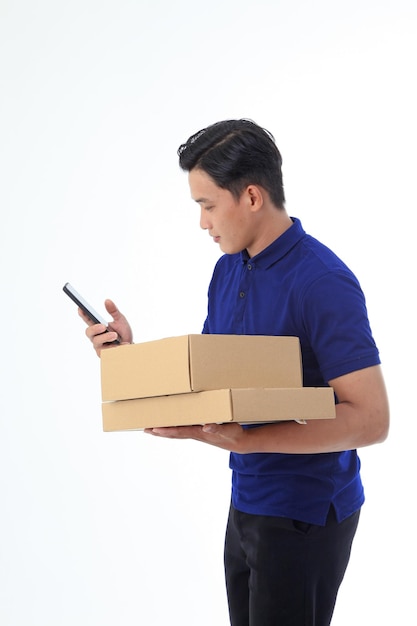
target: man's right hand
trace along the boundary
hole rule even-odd
[[[107,299],[104,306],[113,319],[109,324],[106,332],[106,326],[102,324],[94,324],[84,313],[81,309],[78,309],[78,313],[88,326],[85,333],[92,343],[97,355],[100,356],[101,350],[117,346],[111,342],[119,338],[120,344],[131,344],[133,341],[133,336],[131,328],[126,318],[117,308],[113,301]]]

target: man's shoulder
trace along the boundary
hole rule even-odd
[[[309,263],[312,264],[311,269],[316,269],[320,268],[328,271],[329,272],[345,272],[351,274],[352,271],[335,251],[322,242],[310,235],[306,234],[300,242],[300,246],[303,250],[302,254],[305,258],[308,254],[309,258]]]

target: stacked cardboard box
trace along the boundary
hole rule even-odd
[[[298,419],[329,419],[335,417],[334,395],[331,388],[308,388],[302,386],[302,367],[299,340],[295,337],[231,335],[202,335],[175,337],[103,350],[101,356],[102,411],[104,431],[135,430],[154,427],[231,422],[248,423]]]

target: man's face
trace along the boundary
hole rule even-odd
[[[194,169],[189,172],[189,184],[192,198],[199,204],[201,209],[200,226],[209,232],[215,243],[218,243],[223,252],[229,254],[237,253],[246,248],[249,252],[255,236],[252,211],[251,213],[249,196],[244,191],[238,201],[228,190],[218,187],[211,177],[200,169]]]

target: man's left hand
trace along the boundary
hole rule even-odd
[[[220,448],[239,453],[245,453],[245,443],[246,445],[249,432],[237,423],[217,424],[213,423],[204,425],[154,428],[147,429],[143,432],[156,436],[174,439],[192,439],[206,443]]]

